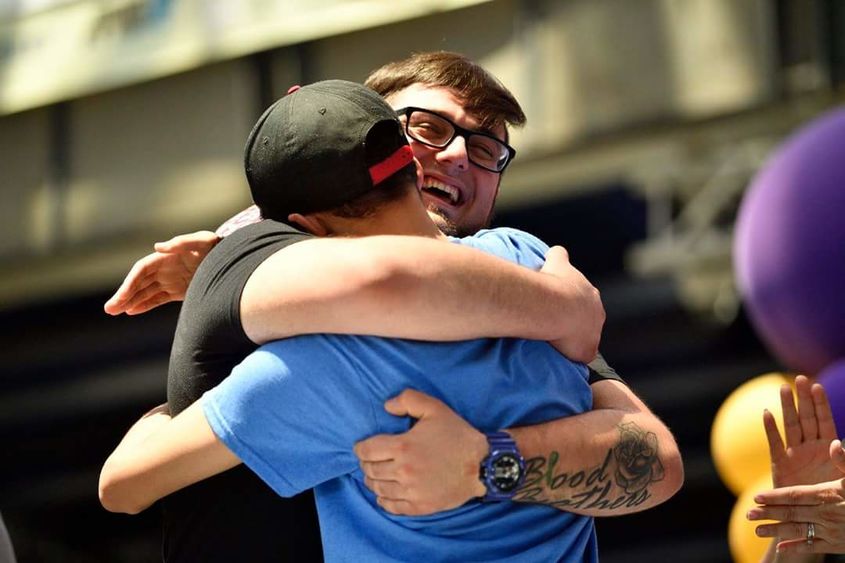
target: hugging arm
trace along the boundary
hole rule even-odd
[[[542,272],[534,272],[471,248],[420,237],[376,236],[371,237],[310,239],[293,244],[268,257],[251,275],[241,297],[241,320],[245,333],[253,342],[262,343],[299,334],[322,333],[364,334],[430,340],[456,340],[490,336],[509,336],[552,341],[557,349],[575,361],[589,361],[595,356],[605,316],[598,292],[570,262],[563,248],[551,249]],[[161,258],[147,257],[139,261],[106,308],[114,313],[121,311],[120,298],[133,305],[127,311],[135,314],[166,300],[181,299],[191,276],[216,235],[208,233],[162,243],[175,250]],[[135,294],[131,293],[141,280],[148,285]]]
[[[570,263],[563,248],[550,249],[545,266],[539,273],[471,248],[420,237],[394,236],[374,236],[350,239],[327,238],[306,240],[289,246],[268,258],[250,275],[241,298],[241,319],[245,333],[253,342],[261,343],[299,334],[320,333],[362,334],[441,341],[459,340],[487,336],[515,336],[532,339],[553,340],[558,349],[577,361],[590,361],[595,355],[605,314],[597,291]]]
[[[199,400],[175,417],[170,418],[165,404],[148,412],[133,426],[105,463],[101,471],[99,482],[99,496],[101,504],[109,511],[137,514],[164,496],[199,481],[236,466],[242,462],[216,437],[205,417]]]
[[[668,428],[623,383],[606,380],[593,384],[594,408],[588,412],[535,425],[508,429],[526,460],[526,480],[514,500],[520,502],[542,503],[563,510],[591,516],[613,516],[644,510],[665,501],[678,491],[683,481],[683,468],[678,448]],[[368,485],[379,496],[379,503],[387,510],[398,514],[421,515],[457,507],[485,492],[478,478],[479,464],[489,449],[485,437],[440,401],[419,392],[409,390],[386,403],[387,411],[398,416],[411,416],[419,419],[408,433],[397,435],[378,435],[358,443],[355,449]]]

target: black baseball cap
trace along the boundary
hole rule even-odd
[[[327,210],[340,206],[373,189],[380,183],[413,161],[413,153],[393,109],[376,93],[363,85],[341,80],[327,80],[291,90],[264,112],[249,135],[245,149],[245,171],[254,201],[265,218],[285,221],[290,213],[309,213]]]

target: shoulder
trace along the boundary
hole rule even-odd
[[[545,256],[549,249],[548,245],[535,236],[520,230],[511,228],[497,228],[482,230],[472,236],[456,240],[461,244],[478,249],[531,268],[539,269],[545,261]]]
[[[247,250],[272,245],[284,246],[313,236],[284,223],[271,220],[263,220],[259,222],[248,225],[236,231],[223,239],[212,252],[220,248],[223,253],[229,254],[235,249]]]
[[[245,283],[246,279],[259,264],[272,254],[292,244],[312,238],[310,234],[300,231],[287,224],[269,220],[264,221],[246,226],[222,239],[202,262],[191,285],[200,284],[210,287],[224,280],[234,278],[235,283]]]
[[[180,332],[185,331],[192,334],[215,335],[222,325],[234,330],[239,341],[244,337],[240,322],[239,309],[241,294],[248,279],[261,263],[274,253],[292,244],[309,239],[310,235],[282,223],[265,220],[242,228],[221,240],[200,264],[188,287],[180,316]],[[191,322],[182,322],[183,315]]]

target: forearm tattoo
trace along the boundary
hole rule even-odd
[[[589,509],[612,509],[640,506],[652,496],[649,487],[652,483],[660,481],[664,478],[664,470],[658,454],[658,440],[654,433],[645,431],[631,421],[618,426],[620,437],[618,443],[608,451],[602,464],[567,473],[557,469],[560,457],[558,451],[552,451],[547,457],[539,456],[526,460],[526,479],[514,498],[518,501],[548,504],[560,508]]]

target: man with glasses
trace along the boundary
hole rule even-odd
[[[433,219],[444,233],[455,235],[473,233],[489,224],[502,173],[515,153],[507,144],[507,125],[520,126],[526,119],[513,97],[488,73],[464,57],[450,53],[425,53],[385,66],[373,73],[366,83],[397,109],[422,169],[422,196]],[[519,445],[539,453],[529,460],[530,480],[517,498],[533,502],[542,502],[573,511],[608,515],[641,510],[669,498],[673,491],[653,485],[663,478],[659,450],[653,440],[656,434],[664,435],[665,427],[602,361],[591,372],[594,411],[535,426],[510,430]],[[379,503],[389,511],[408,514],[428,513],[458,506],[480,493],[478,477],[460,469],[479,464],[476,453],[461,446],[476,440],[480,433],[444,406],[421,394],[404,394],[388,406],[393,414],[422,418],[411,431],[398,437],[378,436],[361,443],[357,449],[368,483],[379,496]],[[181,298],[185,289],[172,285],[165,274],[175,258],[189,265],[179,275],[189,274],[216,239],[207,235],[178,239],[158,248],[163,251],[140,261],[106,308],[111,312],[140,313],[162,302]],[[562,475],[584,475],[601,468],[583,459],[604,459],[613,463],[618,480],[633,497],[620,504],[608,499],[600,489],[576,499]],[[630,446],[646,455],[627,462],[614,457],[614,452]]]

